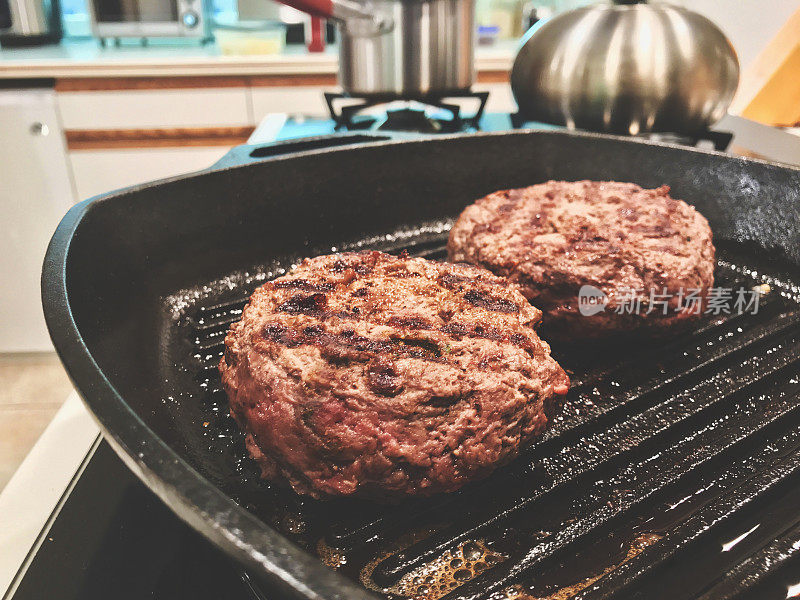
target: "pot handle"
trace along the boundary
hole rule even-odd
[[[370,20],[378,30],[385,30],[388,25],[383,17],[378,16],[356,0],[277,0],[281,3],[314,16],[334,19],[342,22],[346,22],[355,19]]]
[[[279,0],[281,3],[313,16],[325,18],[333,18],[333,0]]]

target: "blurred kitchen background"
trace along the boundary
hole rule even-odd
[[[38,280],[45,247],[60,218],[75,202],[122,187],[206,168],[222,157],[230,147],[245,143],[260,123],[261,140],[274,139],[290,125],[302,136],[331,132],[342,117],[327,103],[339,100],[337,29],[325,22],[268,0],[0,0],[0,220],[3,224],[0,255],[0,490],[72,388],[52,351],[41,313]],[[672,0],[710,19],[731,41],[741,66],[738,91],[729,112],[770,127],[769,132],[796,133],[800,112],[800,0]],[[508,78],[523,35],[533,25],[589,3],[581,0],[476,0],[474,18],[474,82],[466,99],[485,103],[484,114],[504,116],[505,122],[518,111]],[[743,148],[738,151],[795,162],[782,137],[778,156]],[[417,118],[409,111],[388,115]],[[441,126],[426,117],[425,126]],[[473,129],[486,127],[476,119]],[[757,132],[750,137],[771,137]]]

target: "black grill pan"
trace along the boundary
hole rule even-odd
[[[466,135],[401,141],[369,136],[340,137],[236,149],[209,171],[123,190],[79,204],[67,214],[52,239],[42,272],[43,303],[52,339],[74,383],[122,459],[174,511],[238,561],[266,598],[347,599],[422,597],[456,599],[544,597],[615,598],[784,598],[800,579],[800,239],[800,171],[778,165],[678,147],[605,136],[548,131]],[[555,350],[574,382],[555,427],[513,464],[457,493],[389,507],[351,500],[315,502],[259,480],[228,414],[216,369],[225,332],[259,282],[283,273],[302,257],[350,248],[373,248],[441,259],[449,225],[467,203],[494,190],[551,180],[606,179],[635,182],[647,188],[670,184],[674,196],[694,204],[711,222],[718,251],[717,286],[764,290],[757,314],[711,316],[696,330],[665,342]]]

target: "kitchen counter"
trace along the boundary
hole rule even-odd
[[[58,45],[19,49],[0,49],[0,79],[112,77],[211,76],[334,74],[337,70],[337,55],[335,46],[320,54],[309,54],[303,47],[291,48],[280,54],[270,55],[246,55],[238,56],[222,55],[216,43],[167,46],[153,42],[147,46],[128,46],[103,48],[94,40],[64,42]],[[476,68],[478,72],[510,71],[516,51],[516,42],[506,42],[490,47],[477,47],[476,52]]]
[[[292,46],[278,55],[223,55],[216,44],[201,45],[196,42],[167,45],[154,39],[146,46],[130,44],[105,48],[92,39],[26,49],[0,49],[0,87],[9,98],[31,87],[50,86],[55,115],[48,118],[32,112],[25,118],[47,124],[48,130],[62,134],[49,139],[62,139],[66,155],[58,159],[68,165],[74,199],[89,197],[113,189],[201,169],[217,161],[229,147],[245,142],[259,122],[271,113],[324,117],[330,115],[324,92],[337,91],[338,52],[335,46],[322,53],[308,53],[303,46]],[[476,48],[476,80],[472,90],[489,93],[487,112],[513,112],[515,106],[508,80],[516,43]],[[465,100],[467,112],[477,108],[477,101]],[[30,136],[23,127],[25,141]]]

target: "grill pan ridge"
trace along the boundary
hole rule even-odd
[[[763,163],[607,137],[541,132],[460,137],[442,141],[381,144],[283,158],[132,189],[72,211],[51,243],[43,277],[43,296],[52,337],[75,383],[126,461],[175,511],[228,552],[270,593],[302,598],[417,597],[456,599],[514,598],[521,589],[538,599],[568,592],[580,598],[786,598],[788,586],[800,580],[800,300],[796,221],[774,222],[795,217],[798,171]],[[448,228],[462,207],[484,192],[554,178],[625,179],[645,185],[673,184],[674,195],[697,205],[713,224],[719,256],[716,285],[735,288],[769,284],[757,314],[725,314],[708,318],[697,330],[670,341],[633,348],[554,349],[574,382],[556,425],[512,464],[454,494],[387,507],[353,500],[315,501],[260,481],[228,412],[216,368],[226,330],[238,317],[249,293],[264,280],[281,274],[303,257],[334,250],[372,248],[442,260]],[[342,165],[364,159],[374,173],[327,198],[317,183],[300,184],[292,177],[305,168],[343,183]],[[399,172],[434,160],[457,171],[449,189],[433,178],[439,169],[416,170],[408,205],[387,209],[386,196],[401,195]],[[103,230],[128,220],[131,240],[100,241]],[[107,261],[121,267],[99,277],[91,257],[105,244]],[[488,160],[479,156],[503,148],[528,160]],[[559,155],[570,155],[573,177],[559,171]],[[302,207],[289,211],[280,203],[295,194]],[[213,194],[227,189],[229,203],[214,203]],[[295,222],[299,214],[314,214],[306,227]],[[345,196],[353,202],[339,214],[336,208]],[[598,150],[615,158],[597,165]],[[258,240],[260,226],[274,239]],[[120,364],[126,357],[135,362],[135,370]],[[528,163],[534,158],[542,163],[534,173]],[[720,200],[727,190],[735,207]],[[235,246],[237,228],[245,241]]]

